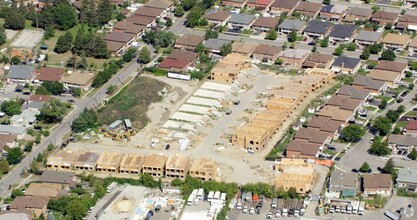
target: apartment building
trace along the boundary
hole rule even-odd
[[[188,173],[190,169],[191,164],[191,160],[189,156],[183,155],[175,155],[169,157],[166,162],[165,171],[165,176],[168,178],[176,178],[185,179],[185,178]]]
[[[110,172],[114,173],[118,172],[121,160],[122,160],[123,156],[123,154],[118,152],[110,152],[104,151],[100,156],[97,162],[97,166],[96,171],[105,172]]]
[[[202,157],[194,160],[190,168],[189,173],[191,177],[197,178],[203,181],[214,180],[216,180],[217,176],[217,165],[215,161],[211,159]]]
[[[160,177],[164,176],[165,167],[167,159],[167,156],[156,154],[152,154],[147,156],[146,157],[143,165],[142,172],[144,175],[145,173],[155,177]]]
[[[121,172],[119,173],[130,174],[134,174],[136,175],[141,173],[143,164],[145,160],[145,156],[143,154],[135,153],[129,153],[124,155],[121,161],[119,171]]]

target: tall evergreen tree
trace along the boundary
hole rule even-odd
[[[94,44],[95,46],[94,57],[97,58],[101,59],[105,58],[109,58],[110,57],[110,53],[107,48],[107,46],[103,38],[99,36],[97,36],[96,35]]]
[[[73,38],[72,34],[69,31],[59,37],[54,50],[58,53],[64,53],[70,50],[72,46],[72,42]]]
[[[89,8],[87,15],[87,22],[89,26],[94,26],[92,27],[98,26],[99,22],[99,18],[97,16],[97,10],[95,2],[95,0],[88,0]]]
[[[81,55],[81,51],[84,50],[84,44],[83,46],[84,40],[85,31],[83,27],[82,26],[79,30],[78,28],[77,35],[75,37],[74,43],[74,47],[72,48],[72,52],[79,55],[80,53]]]
[[[113,11],[113,7],[110,2],[109,0],[101,0],[97,8],[97,17],[100,24],[104,24],[111,20],[111,16]]]
[[[87,23],[88,19],[89,5],[89,4],[88,0],[82,0],[81,2],[81,6],[79,10],[79,21],[82,23]]]

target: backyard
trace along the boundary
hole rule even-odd
[[[150,119],[147,116],[148,107],[154,102],[158,102],[162,100],[161,91],[168,85],[158,80],[142,76],[135,79],[131,82],[117,94],[109,100],[105,106],[97,112],[100,124],[104,124],[108,125],[119,119],[131,119],[133,126],[137,129],[143,129]]]

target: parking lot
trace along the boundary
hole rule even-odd
[[[19,34],[11,44],[11,47],[27,48],[31,49],[38,44],[41,40],[43,36],[43,31],[27,30],[22,30]]]

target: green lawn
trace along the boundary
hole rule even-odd
[[[368,106],[365,108],[369,111],[373,111],[372,112],[378,109],[379,108],[377,108],[373,106]]]
[[[246,29],[244,30],[243,30],[242,34],[246,35],[250,35],[254,32],[251,30]]]
[[[328,149],[324,149],[323,152],[323,153],[328,154],[333,156],[337,154],[337,152],[333,150]]]
[[[167,84],[149,77],[137,77],[117,94],[107,102],[107,103],[103,108],[99,110],[98,118],[100,123],[108,125],[119,119],[130,119],[134,127],[138,129],[142,129],[148,123],[149,119],[146,114],[151,103],[162,101],[162,97],[158,94]]]
[[[408,77],[410,78],[402,78],[402,81],[409,82],[409,83],[413,83],[415,80],[415,78]]]
[[[417,116],[417,111],[410,111],[405,114],[407,116]]]
[[[400,121],[396,123],[395,126],[396,127],[398,127],[403,128],[407,126],[408,122],[406,121]]]

